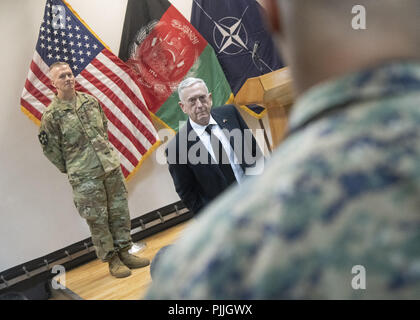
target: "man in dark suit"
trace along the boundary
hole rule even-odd
[[[188,114],[189,118],[186,124],[179,131],[176,136],[169,144],[166,153],[170,171],[177,193],[188,209],[196,214],[211,201],[232,184],[241,183],[245,176],[258,174],[262,173],[264,165],[264,157],[251,131],[233,105],[226,105],[212,109],[212,96],[203,80],[195,78],[187,78],[179,84],[178,91],[180,100],[179,104],[184,113]]]

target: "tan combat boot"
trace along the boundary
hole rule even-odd
[[[122,263],[118,255],[117,254],[113,256],[109,262],[109,270],[111,275],[117,278],[123,278],[127,277],[131,275],[131,271],[130,270],[127,266]]]
[[[138,257],[129,253],[128,250],[123,250],[119,252],[119,256],[123,264],[125,264],[128,268],[132,269],[145,267],[146,266],[150,264],[150,261],[146,258],[144,258]]]

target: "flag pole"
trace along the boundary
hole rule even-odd
[[[264,133],[264,138],[269,152],[271,155],[272,151],[271,146],[269,142],[268,136],[263,123],[262,119],[260,119],[262,118],[258,119],[261,127],[262,128]]]

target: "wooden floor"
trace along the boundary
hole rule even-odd
[[[137,300],[143,298],[151,282],[150,270],[150,266],[144,268],[132,270],[132,276],[121,279],[117,279],[109,275],[108,264],[96,259],[96,260],[69,271],[66,274],[66,287],[83,299],[92,300]],[[187,221],[140,241],[139,244],[145,243],[146,247],[136,254],[152,260],[160,248],[174,242],[188,223]]]

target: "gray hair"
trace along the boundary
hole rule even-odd
[[[181,94],[182,96],[182,91],[188,87],[189,87],[195,84],[200,83],[204,85],[208,93],[208,89],[206,84],[203,79],[198,78],[188,77],[181,82],[178,87],[178,92],[179,98],[182,102]]]

